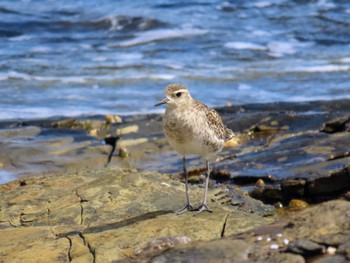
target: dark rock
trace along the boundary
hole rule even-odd
[[[257,188],[249,193],[254,198],[264,201],[264,202],[272,204],[279,201],[283,201],[284,199],[281,189],[279,186],[271,185],[273,186],[267,186],[263,188]]]
[[[329,122],[324,123],[322,128],[321,129],[322,132],[331,133],[341,132],[345,131],[349,131],[348,129],[348,125],[350,121],[350,117],[342,117],[334,120],[332,120]]]
[[[331,162],[328,165],[326,164],[317,169],[314,169],[315,173],[319,172],[317,178],[307,180],[307,191],[310,196],[328,195],[349,189],[350,185],[350,165],[338,170],[333,171]],[[322,174],[324,176],[318,176]],[[327,174],[328,170],[330,172]]]
[[[305,195],[305,187],[306,181],[302,179],[288,179],[281,182],[281,189],[283,194],[286,199],[290,198],[301,197]]]
[[[287,250],[289,252],[295,253],[296,254],[300,254],[304,256],[305,257],[309,257],[317,255],[319,255],[325,252],[325,247],[323,246],[308,240],[297,240],[288,245]]]

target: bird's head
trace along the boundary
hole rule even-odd
[[[185,86],[180,84],[170,84],[165,88],[164,93],[165,97],[159,102],[154,105],[157,106],[164,104],[167,104],[168,106],[172,106],[174,107],[188,104],[192,98],[191,97],[189,92]]]

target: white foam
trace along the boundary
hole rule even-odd
[[[9,78],[8,74],[0,74],[0,81],[8,80]]]
[[[111,47],[115,46],[128,47],[142,44],[154,42],[156,41],[169,39],[176,38],[183,38],[192,36],[196,36],[205,34],[209,31],[200,29],[192,28],[182,28],[180,29],[163,29],[148,31],[137,34],[137,36],[133,39],[120,42],[116,44],[112,44]]]
[[[108,60],[108,58],[100,56],[96,56],[98,57],[93,57],[92,60],[94,62],[104,62]]]
[[[19,35],[21,36],[10,37],[9,40],[14,41],[26,41],[32,39],[32,37],[28,35]]]
[[[259,30],[253,30],[251,33],[251,35],[259,37],[266,36],[271,36],[271,33],[265,31]]]
[[[44,46],[36,46],[38,47],[34,47],[29,51],[33,52],[38,53],[48,53],[52,51],[52,48]]]
[[[260,8],[264,8],[272,6],[272,3],[271,2],[263,1],[261,2],[259,2],[251,4],[251,6],[257,7]]]
[[[241,83],[240,85],[239,83],[238,90],[242,91],[245,90],[250,90],[253,88],[251,86],[243,83]]]
[[[321,7],[332,8],[336,7],[337,6],[333,3],[328,2],[328,0],[319,0],[316,4],[316,5]]]
[[[350,63],[350,57],[346,57],[341,59],[340,58],[339,63]]]
[[[22,73],[14,71],[11,71],[6,74],[8,75],[0,75],[0,79],[6,80],[11,79],[16,79],[28,81],[32,80],[37,81],[59,81],[63,83],[79,83],[81,84],[86,83],[87,76],[63,76],[65,77],[57,76],[35,76],[29,75],[25,73]]]
[[[79,44],[80,47],[86,50],[88,50],[92,49],[92,45],[90,44],[83,43]]]
[[[270,52],[269,54],[272,56],[277,57],[281,57],[285,55],[285,54],[289,55],[297,53],[296,52],[295,48],[295,44],[288,42],[287,42],[272,41],[267,44],[267,48],[268,48]]]
[[[350,70],[350,66],[346,65],[319,65],[319,66],[301,67],[292,69],[289,71],[296,72],[304,72],[309,73],[326,72],[335,72],[344,71],[348,71]]]
[[[17,79],[28,80],[32,80],[33,78],[29,75],[27,74],[14,71],[10,71],[9,73],[8,71],[8,79]]]
[[[117,57],[118,59],[127,60],[136,60],[141,59],[143,58],[143,54],[139,53],[120,53],[122,54],[118,54]]]
[[[225,44],[224,47],[229,48],[240,50],[246,49],[251,50],[264,50],[268,49],[264,46],[252,43],[246,42],[229,42]]]
[[[165,80],[172,80],[176,78],[176,76],[175,75],[167,74],[158,74],[154,75],[143,75],[131,76],[128,78],[133,79],[148,79]]]
[[[85,77],[71,76],[67,77],[60,77],[59,80],[60,80],[64,83],[76,83],[81,84],[86,83],[86,81]]]

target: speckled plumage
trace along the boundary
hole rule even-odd
[[[232,138],[234,134],[231,130],[225,127],[220,116],[215,110],[208,107],[202,103],[192,98],[185,87],[179,84],[173,84],[166,87],[165,92],[164,91],[166,97],[174,98],[174,103],[169,103],[163,118],[163,126],[164,132],[171,146],[182,156],[193,154],[201,155],[212,160],[215,158],[216,154],[222,150],[224,142]],[[183,91],[182,97],[178,98],[173,95],[180,91]]]
[[[215,110],[208,107],[204,104],[192,98],[186,87],[180,84],[171,84],[165,88],[164,92],[165,98],[154,106],[167,104],[167,108],[163,118],[163,129],[166,137],[171,146],[183,157],[183,166],[186,183],[186,195],[187,203],[185,207],[178,212],[182,213],[189,210],[194,210],[192,205],[189,200],[188,187],[188,175],[186,165],[186,155],[202,155],[206,160],[207,172],[205,186],[205,192],[202,205],[197,209],[199,213],[203,211],[207,211],[212,212],[208,209],[207,202],[207,194],[210,171],[209,166],[209,160],[214,160],[223,147],[225,142],[233,137],[234,133],[229,129],[225,127],[221,118]]]

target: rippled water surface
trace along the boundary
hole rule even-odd
[[[274,101],[297,101],[341,98],[350,96],[350,0],[308,0],[192,1],[169,0],[147,1],[101,1],[97,0],[81,1],[11,1],[1,0],[0,8],[0,119],[47,117],[57,115],[101,114],[106,113],[126,114],[155,111],[153,104],[161,98],[164,86],[175,81],[187,84],[193,96],[212,106],[221,106],[228,102],[235,104]]]

